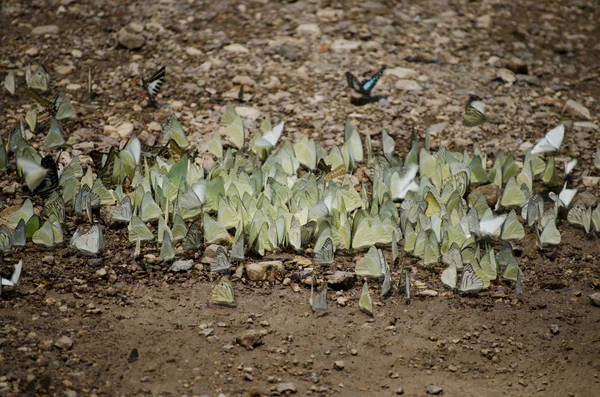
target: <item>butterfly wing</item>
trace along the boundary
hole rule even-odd
[[[143,79],[144,88],[145,88],[151,102],[154,102],[156,97],[158,94],[164,82],[165,76],[165,66],[162,66],[159,70],[152,75],[148,80]]]

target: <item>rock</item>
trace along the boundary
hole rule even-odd
[[[552,335],[557,335],[560,331],[558,325],[554,324],[550,324],[549,328]]]
[[[434,290],[430,290],[426,289],[427,290],[422,290],[417,292],[416,295],[418,296],[431,297],[435,297],[439,295],[439,293],[438,292]]]
[[[29,56],[34,57],[38,55],[40,51],[39,48],[35,47],[31,47],[25,51],[25,54]]]
[[[250,350],[254,349],[254,348],[263,344],[263,334],[260,332],[251,329],[251,330],[246,331],[240,335],[236,338],[236,342],[247,349]]]
[[[339,361],[335,361],[333,365],[334,369],[338,370],[339,371],[343,370],[345,367],[344,361],[342,360],[337,360]]]
[[[477,192],[485,197],[488,205],[493,208],[496,204],[498,200],[499,190],[498,186],[494,184],[486,184],[488,185],[483,185],[476,188]]]
[[[476,24],[477,28],[485,29],[489,29],[492,25],[492,19],[490,15],[488,14],[489,15],[484,15],[476,19]]]
[[[193,266],[193,260],[188,260],[184,261],[182,260],[178,260],[180,261],[175,261],[168,270],[170,272],[175,272],[186,271],[192,268]]]
[[[187,47],[185,50],[186,54],[190,55],[191,56],[199,56],[203,55],[203,52],[200,50],[193,47]]]
[[[37,35],[44,35],[48,34],[57,35],[59,32],[59,27],[56,25],[45,25],[43,26],[39,26],[32,29],[32,34]]]
[[[236,113],[242,117],[242,118],[246,118],[252,120],[257,120],[261,113],[260,110],[250,107],[246,107],[242,106],[240,107],[236,107],[235,109]]]
[[[129,30],[134,33],[139,33],[143,32],[144,28],[144,25],[140,23],[136,22],[131,22],[128,26]]]
[[[592,293],[594,294],[590,294],[589,297],[591,304],[595,306],[600,307],[600,293]]]
[[[56,347],[64,351],[69,350],[73,346],[73,342],[72,339],[67,336],[63,336],[57,340],[54,344]]]
[[[304,35],[313,36],[317,37],[321,35],[321,30],[318,24],[314,23],[306,23],[308,24],[303,24],[299,25],[296,29],[296,32],[300,35]]]
[[[227,344],[222,346],[222,350],[226,352],[229,352],[234,349],[234,345],[230,344]]]
[[[324,9],[319,9],[316,14],[316,15],[319,20],[326,21],[333,21],[340,20],[344,15],[344,10],[340,9],[326,8],[322,8]]]
[[[71,55],[75,58],[82,58],[83,54],[82,51],[81,51],[77,49],[73,49],[71,52]]]
[[[274,48],[274,52],[291,61],[296,61],[301,57],[301,53],[302,49],[300,47],[293,45],[289,43],[283,43]]]
[[[130,122],[125,122],[118,126],[117,128],[117,132],[119,136],[123,139],[128,138],[133,131],[134,127],[134,125]]]
[[[349,290],[353,288],[356,282],[356,275],[354,272],[336,271],[335,273],[326,277],[329,287],[334,290]]]
[[[421,86],[415,81],[413,80],[405,79],[401,79],[396,82],[395,87],[400,90],[403,91],[418,91],[422,90]]]
[[[200,331],[199,334],[204,336],[206,337],[210,336],[213,332],[213,328],[205,328]]]
[[[401,386],[397,388],[395,392],[396,395],[402,395],[404,394],[404,390]]]
[[[71,73],[75,68],[73,65],[60,65],[56,67],[56,72],[61,75],[67,75]]]
[[[431,136],[436,136],[442,133],[445,128],[447,127],[448,123],[449,122],[440,122],[442,123],[437,123],[432,125],[427,128],[428,131]]]
[[[597,197],[593,194],[587,191],[580,191],[577,195],[575,201],[575,203],[580,203],[588,207],[592,207],[592,208],[596,207],[598,201]]]
[[[256,82],[250,77],[246,75],[237,75],[233,78],[232,82],[236,84],[240,84],[246,86],[255,86]]]
[[[600,181],[600,177],[596,177],[586,176],[581,178],[584,186],[589,187],[593,187],[598,185]]]
[[[81,89],[81,85],[80,84],[76,84],[73,83],[66,85],[66,89],[70,91],[76,91]]]
[[[564,107],[563,112],[568,112],[575,116],[588,120],[592,119],[589,109],[581,104],[573,100],[568,100]]]
[[[348,298],[342,296],[337,298],[336,302],[339,306],[344,307],[347,305],[348,299]]]
[[[506,65],[508,69],[512,71],[516,74],[528,74],[528,66],[526,62],[518,58],[514,57],[509,60],[508,60]]]
[[[384,75],[389,75],[397,77],[399,79],[408,79],[416,77],[418,74],[418,72],[412,69],[399,67],[388,69],[384,70]]]
[[[585,121],[581,122],[574,122],[572,126],[576,129],[587,131],[596,131],[600,128],[593,122]]]
[[[54,263],[55,257],[52,255],[47,255],[42,258],[42,262],[46,264],[50,264],[50,265]]]
[[[121,28],[117,34],[117,40],[120,45],[130,50],[138,49],[142,47],[145,42],[145,38],[141,35],[129,32],[126,28]]]
[[[75,390],[67,389],[64,392],[65,397],[77,397],[78,395],[78,394]]]
[[[284,269],[282,261],[266,261],[264,262],[254,263],[250,263],[246,264],[245,268],[248,279],[252,281],[265,281],[268,277],[271,272],[275,274],[275,276],[283,276]]]
[[[238,44],[234,44],[236,43],[225,46],[223,49],[228,52],[237,53],[249,53],[249,51],[245,46]]]
[[[362,45],[362,41],[352,41],[340,39],[336,40],[331,44],[330,49],[334,52],[349,52],[360,49]]]
[[[448,370],[452,372],[456,372],[458,369],[458,367],[454,365],[449,365],[448,368]]]
[[[441,387],[431,384],[427,386],[426,390],[427,394],[434,395],[439,395],[443,394],[443,390]]]
[[[535,145],[532,142],[526,141],[519,146],[518,150],[523,153],[525,153]]]
[[[297,389],[294,383],[288,382],[284,382],[276,384],[276,389],[278,393],[288,393],[286,392],[292,393],[296,393]]]
[[[497,77],[499,78],[506,83],[512,84],[516,81],[516,77],[515,73],[510,70],[506,68],[500,68],[497,73]]]

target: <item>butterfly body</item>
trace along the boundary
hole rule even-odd
[[[369,79],[359,80],[350,72],[347,72],[346,75],[347,81],[349,86],[358,93],[364,96],[370,96],[370,93],[384,73],[386,66],[383,66],[378,72]]]

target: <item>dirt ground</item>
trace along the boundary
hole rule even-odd
[[[560,156],[580,159],[570,185],[598,197],[598,186],[583,186],[583,177],[599,175],[591,163],[599,138],[600,7],[597,1],[357,1],[122,1],[1,1],[0,75],[16,66],[22,73],[29,63],[44,63],[51,74],[53,90],[66,90],[80,116],[65,126],[69,153],[80,154],[118,144],[122,139],[108,127],[130,122],[141,139],[150,143],[160,135],[154,124],[163,125],[172,111],[178,114],[201,161],[206,143],[217,128],[221,112],[227,102],[261,111],[259,119],[245,118],[251,132],[266,114],[286,121],[286,138],[296,141],[306,133],[320,139],[326,147],[342,141],[344,121],[348,116],[363,134],[372,134],[376,151],[384,127],[393,137],[403,158],[413,131],[422,136],[426,126],[449,122],[433,144],[471,150],[476,142],[492,156],[500,147],[523,156],[523,142],[533,142],[561,121],[568,129]],[[444,396],[596,396],[600,385],[600,308],[592,306],[588,297],[600,283],[600,240],[561,221],[562,244],[540,255],[530,232],[515,250],[525,275],[523,300],[519,303],[511,286],[495,285],[477,298],[461,298],[444,289],[438,275],[417,268],[412,257],[402,256],[402,264],[411,266],[412,304],[406,305],[400,293],[384,300],[375,294],[375,321],[358,311],[359,281],[350,290],[330,292],[329,314],[315,318],[307,301],[311,288],[284,285],[281,277],[265,283],[235,280],[238,308],[217,307],[208,302],[214,281],[200,266],[185,274],[169,274],[166,265],[151,259],[161,246],[145,246],[145,258],[134,259],[125,228],[106,231],[107,251],[103,258],[88,258],[63,246],[49,251],[33,245],[0,255],[0,270],[5,277],[20,257],[25,266],[18,289],[5,289],[0,300],[0,396],[48,395],[53,396],[245,396],[282,395],[397,396],[424,396],[430,383],[442,387]],[[354,107],[344,75],[348,69],[362,76],[376,71],[382,65],[411,69],[402,77],[385,75],[374,90],[381,101]],[[0,132],[4,140],[31,104],[22,81],[16,96],[0,95]],[[170,105],[153,110],[143,106],[140,74],[166,64],[168,76],[159,101]],[[467,131],[459,121],[464,102],[472,91],[486,102],[490,123]],[[133,22],[146,41],[140,49],[130,50],[118,44],[117,31]],[[6,206],[20,202],[21,185],[12,172],[0,181]],[[266,259],[283,259],[288,277],[302,268],[303,260],[285,252],[266,255]],[[262,344],[249,351],[235,341],[248,329],[262,332]],[[589,108],[591,121],[563,110],[569,98]],[[352,270],[357,253],[336,254],[337,269]],[[511,84],[496,78],[500,68],[510,68],[518,78]],[[33,34],[32,27],[58,25],[58,34]],[[85,90],[90,69],[97,96],[91,102]],[[69,237],[77,227],[71,219],[63,229]],[[410,20],[418,15],[423,20],[438,16],[438,23]],[[240,85],[244,85],[244,104],[237,100]],[[437,296],[422,296],[424,290],[436,290]],[[64,335],[73,345],[57,343]],[[344,306],[335,303],[339,297],[348,299]]]

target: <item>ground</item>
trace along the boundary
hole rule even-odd
[[[51,74],[53,90],[67,90],[80,116],[65,125],[68,154],[84,154],[124,142],[118,133],[128,121],[143,141],[153,143],[171,112],[178,114],[200,161],[211,162],[204,152],[227,102],[261,111],[244,117],[250,132],[268,115],[286,121],[285,139],[296,141],[306,133],[320,139],[324,146],[342,142],[344,119],[349,118],[363,134],[371,134],[377,151],[382,128],[394,137],[399,155],[404,156],[413,132],[422,138],[428,126],[447,121],[444,131],[433,136],[433,145],[470,150],[477,144],[492,157],[499,148],[515,151],[518,158],[552,127],[563,121],[568,131],[558,158],[580,160],[569,184],[598,197],[598,186],[584,177],[599,175],[591,163],[598,139],[600,32],[598,1],[462,1],[218,1],[3,1],[0,46],[0,72],[17,67],[21,76],[29,63],[44,63]],[[600,371],[600,310],[587,299],[600,277],[600,246],[597,235],[589,236],[561,220],[562,244],[539,254],[530,232],[515,250],[525,274],[523,299],[518,301],[511,286],[496,285],[478,297],[459,297],[444,289],[437,275],[412,266],[413,301],[407,306],[399,293],[385,300],[375,295],[375,321],[358,311],[359,283],[349,291],[331,292],[328,316],[314,317],[307,302],[310,288],[285,286],[278,277],[271,282],[234,281],[238,308],[224,308],[208,303],[214,280],[199,267],[185,274],[169,274],[166,265],[150,259],[159,252],[152,244],[144,249],[145,258],[133,259],[133,246],[126,243],[126,229],[108,229],[106,257],[90,259],[63,246],[50,251],[31,245],[1,255],[0,269],[5,276],[19,257],[25,265],[19,288],[5,290],[0,301],[0,395],[105,396],[177,395],[240,396],[277,395],[282,382],[292,383],[298,395],[393,396],[401,386],[406,396],[424,396],[429,383],[442,387],[446,396],[597,396]],[[401,78],[387,73],[372,92],[384,98],[364,106],[353,106],[344,75],[349,69],[362,78],[383,66],[409,68]],[[31,103],[21,77],[16,96],[0,95],[0,131],[4,140]],[[167,78],[159,102],[170,104],[154,109],[145,107],[140,75],[166,64]],[[464,103],[472,92],[484,100],[490,123],[467,130],[459,122]],[[19,204],[22,189],[13,172],[1,180],[5,205]],[[142,48],[131,50],[119,45],[117,32],[125,26],[146,38]],[[236,342],[236,337],[251,329],[262,332],[262,344],[249,351]],[[279,252],[266,257],[284,259],[287,277],[301,267],[302,259]],[[564,107],[569,98],[589,108],[591,120]],[[337,268],[352,270],[355,253],[339,254]],[[32,27],[58,25],[58,34],[33,34]],[[516,73],[516,81],[496,78],[504,67]],[[96,96],[91,102],[86,89],[90,69]],[[64,232],[69,237],[77,226],[70,220]],[[402,265],[414,265],[413,257],[402,256]],[[244,103],[238,102],[239,85],[244,85]],[[437,296],[421,296],[423,290],[437,291]],[[349,299],[344,307],[336,303],[337,297]]]

